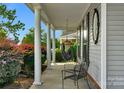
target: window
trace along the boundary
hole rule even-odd
[[[80,53],[81,45],[81,26],[79,26],[77,31],[77,35],[78,41],[77,39],[78,51],[78,57],[81,58],[81,54],[80,56],[81,52]]]
[[[89,62],[89,12],[82,23],[83,29],[83,61],[85,62]]]

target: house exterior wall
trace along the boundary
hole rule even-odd
[[[124,4],[107,4],[107,88],[124,88]]]
[[[97,44],[95,45],[93,41],[92,32],[92,20],[94,8],[97,8],[99,13],[99,18],[100,20],[100,16],[101,12],[100,14],[101,7],[100,4],[91,4],[90,9],[88,10],[90,14],[90,23],[89,21],[90,25],[89,24],[90,28],[89,35],[90,33],[89,40],[89,59],[90,63],[88,73],[89,71],[89,74],[95,79],[93,80],[97,80],[96,81],[100,86],[101,80],[101,31],[100,30],[101,26],[100,25],[99,32],[99,39]]]
[[[101,30],[100,32],[101,27],[100,25],[99,32],[99,37],[97,45],[96,43],[95,45],[93,40],[92,33],[92,19],[95,7],[96,9],[97,7],[99,14],[99,22],[100,20],[101,16],[100,18],[101,10],[101,4],[91,4],[86,13],[86,14],[82,20],[86,20],[84,19],[86,18],[88,11],[90,16],[89,21],[89,30],[90,28],[89,33],[89,59],[90,63],[89,67],[88,72],[97,83],[100,87],[101,85]],[[86,27],[86,25],[84,25],[84,30]]]

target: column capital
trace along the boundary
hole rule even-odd
[[[55,29],[53,25],[49,23],[46,23],[47,27],[49,27],[53,30],[55,30]]]
[[[47,27],[50,27],[51,24],[50,23],[46,23]]]
[[[33,8],[36,9],[41,10],[42,8],[40,4],[36,3],[37,4],[33,4]]]
[[[52,23],[51,26],[52,30],[56,30],[55,29]]]

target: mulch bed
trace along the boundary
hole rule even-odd
[[[21,77],[19,78],[17,78],[16,81],[11,84],[7,85],[1,89],[27,89],[31,87],[29,86],[31,86],[33,82],[33,78]]]
[[[13,83],[6,85],[2,88],[0,89],[29,89],[33,83],[34,79],[33,81],[33,77],[27,77],[24,75],[22,75],[16,79]],[[47,67],[48,66],[44,65],[42,67],[42,72],[44,72]]]

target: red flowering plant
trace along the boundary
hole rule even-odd
[[[23,57],[25,65],[26,64],[28,64],[33,65],[34,63],[34,46],[31,44],[22,44],[18,46],[20,52],[21,51],[22,52],[24,57]]]
[[[34,54],[34,46],[31,44],[22,44],[18,46],[18,50],[24,54],[24,57],[26,55],[30,55]]]
[[[0,40],[0,86],[2,86],[2,85],[14,80],[20,71],[20,63],[22,60],[23,56],[21,52],[19,52],[19,51],[16,44],[15,45],[14,41],[7,39],[2,39],[4,40]]]
[[[22,44],[18,46],[19,50],[23,53],[24,57],[24,61],[29,61],[32,65],[34,63],[34,45],[30,44]],[[46,57],[46,47],[42,46],[41,48],[42,56]],[[42,64],[44,62],[42,59]],[[45,57],[44,59],[46,59]],[[33,63],[31,63],[32,61]]]
[[[24,68],[29,75],[30,76],[34,70],[34,45],[32,44],[20,44],[18,47],[20,52],[21,51],[23,53],[24,67]],[[42,62],[42,64],[45,62],[46,58],[46,48],[45,47],[41,47],[42,54],[41,58]]]
[[[5,60],[7,62],[11,62],[15,61],[20,62],[21,59],[21,62],[23,57],[22,54],[18,49],[18,47],[14,42],[14,41],[7,39],[3,39],[5,40],[0,40],[0,63],[0,65],[2,61],[1,60]]]

